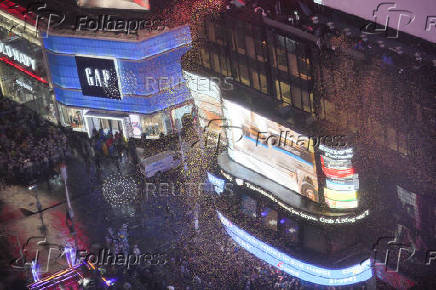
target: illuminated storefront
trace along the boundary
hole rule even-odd
[[[191,40],[189,28],[184,26],[148,34],[137,40],[107,35],[102,36],[98,33],[91,35],[86,33],[73,35],[63,34],[52,34],[43,40],[62,124],[73,128],[73,130],[86,132],[91,136],[94,130],[121,132],[127,137],[156,139],[162,134],[169,134],[180,129],[183,116],[192,114],[193,103],[188,89],[184,84],[180,62],[181,56],[189,49]],[[169,85],[167,79],[178,79],[178,83]]]
[[[0,10],[0,76],[1,74],[0,83],[1,91],[3,96],[9,98],[18,103],[23,104],[35,111],[41,116],[53,122],[56,122],[55,108],[47,79],[41,46],[36,38],[31,38],[23,33],[18,33],[20,20]],[[9,28],[15,26],[16,30]]]

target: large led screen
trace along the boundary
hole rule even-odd
[[[112,59],[106,59],[86,57],[76,56],[76,62],[79,79],[81,86],[83,95],[107,98],[116,99],[120,99],[120,92],[118,84],[118,78],[115,66],[115,61]]]
[[[326,187],[324,187],[324,199],[327,205],[331,208],[339,208],[344,209],[357,208],[358,206],[357,190],[359,189],[358,184],[358,175],[356,174],[352,164],[353,152],[352,148],[343,149],[337,150],[320,144],[319,149],[321,152],[320,159],[323,173],[326,177]]]
[[[118,9],[141,10],[150,10],[150,5],[149,0],[78,0],[77,2],[78,6],[86,8],[99,8]]]
[[[318,186],[313,148],[308,137],[300,135],[296,132],[228,100],[224,100],[224,118],[229,122],[228,129],[229,155],[233,160],[258,173],[316,202],[319,202]]]

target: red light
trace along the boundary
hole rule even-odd
[[[40,77],[34,74],[30,71],[27,70],[21,66],[16,64],[5,57],[0,57],[0,60],[10,65],[32,77],[41,82],[45,84],[48,84],[48,82]]]
[[[6,0],[7,1],[2,1],[0,4],[0,9],[7,12],[7,13],[12,15],[16,17],[33,25],[35,25],[36,21],[36,18],[34,13],[30,11],[27,11],[27,9],[16,3]]]

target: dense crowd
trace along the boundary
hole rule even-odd
[[[26,183],[38,178],[48,178],[52,173],[54,168],[65,157],[66,149],[66,137],[60,129],[51,125],[46,121],[42,119],[34,112],[25,107],[5,98],[1,98],[0,101],[0,175],[9,183]]]

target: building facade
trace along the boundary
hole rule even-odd
[[[50,33],[44,40],[44,47],[61,121],[64,126],[70,126],[76,131],[86,132],[91,136],[93,131],[102,129],[106,132],[122,132],[126,138],[134,137],[139,138],[145,133],[146,138],[155,139],[162,134],[166,135],[181,128],[181,118],[186,114],[191,114],[192,104],[189,91],[185,86],[180,63],[181,56],[189,49],[191,40],[189,27],[183,26],[156,32],[144,33],[137,37],[119,36],[105,33],[81,32]]]
[[[7,9],[12,2],[7,1],[0,4],[0,75],[1,73],[0,85],[3,96],[9,98],[18,103],[23,104],[33,110],[46,119],[53,122],[57,122],[53,98],[48,81],[47,72],[43,56],[41,40],[31,22],[35,20],[30,17],[24,20],[24,8],[16,7],[13,9]]]
[[[351,264],[356,253],[371,249],[372,238],[392,230],[397,238],[423,254],[435,240],[431,222],[435,204],[432,195],[435,179],[431,176],[434,171],[434,142],[430,136],[434,135],[434,84],[429,77],[434,74],[434,68],[428,60],[416,60],[413,54],[396,53],[391,49],[377,45],[379,39],[365,39],[365,49],[357,37],[323,26],[312,18],[289,21],[285,15],[270,15],[263,17],[246,7],[230,10],[216,17],[210,17],[205,21],[198,47],[198,67],[195,74],[210,78],[232,77],[232,90],[221,90],[223,128],[229,147],[217,160],[220,169],[212,173],[211,182],[217,186],[224,203],[223,208],[232,208],[218,214],[258,238],[285,251],[288,245],[297,242],[305,254],[294,250],[293,255],[312,259],[311,250],[322,254],[327,265],[340,261]],[[238,188],[236,197],[221,187],[230,183]],[[365,226],[374,223],[380,224],[380,231],[374,232]],[[288,219],[295,223],[291,232],[299,234],[289,236]],[[383,218],[390,211],[399,213],[392,219]],[[287,134],[296,138],[286,146]],[[414,49],[401,42],[405,51]],[[321,16],[332,17],[334,10]],[[301,9],[297,14],[304,15]]]

